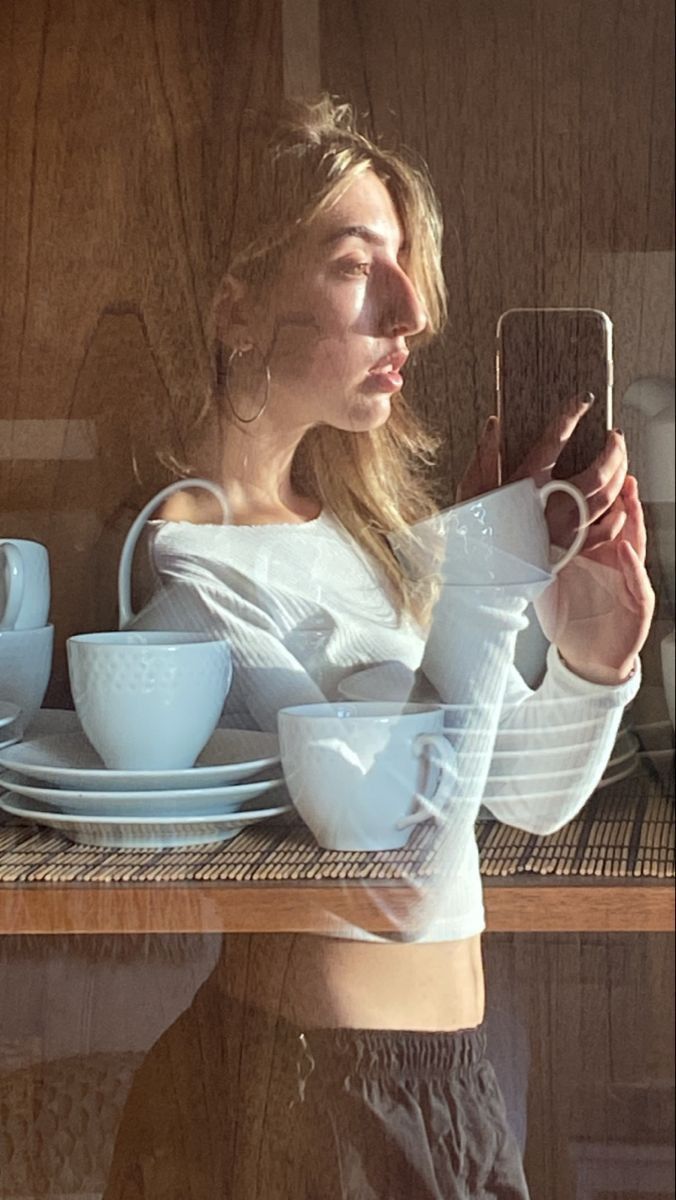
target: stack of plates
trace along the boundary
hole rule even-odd
[[[58,830],[75,842],[114,847],[160,847],[228,841],[245,827],[290,810],[282,776],[276,735],[252,731],[217,729],[192,768],[168,771],[124,771],[107,769],[80,729],[63,732],[30,735],[21,742],[0,749],[0,785],[7,791],[0,795],[0,807],[11,814]]]

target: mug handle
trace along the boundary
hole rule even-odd
[[[6,604],[0,622],[0,629],[13,629],[19,614],[23,599],[25,575],[22,556],[18,548],[10,542],[0,543],[0,552],[4,557],[4,565]]]
[[[119,629],[125,629],[135,616],[131,604],[131,572],[136,545],[141,532],[147,520],[162,501],[179,491],[189,488],[200,487],[212,493],[220,502],[223,514],[223,523],[227,523],[229,515],[228,501],[224,491],[220,486],[208,480],[197,478],[189,478],[176,481],[161,490],[145,505],[132,524],[125,539],[120,558],[118,572]]]
[[[399,820],[395,827],[401,830],[420,824],[425,821],[431,819],[442,825],[444,802],[439,797],[447,775],[456,772],[456,756],[455,752],[443,734],[422,734],[416,735],[414,742],[414,752],[417,757],[428,755],[430,751],[434,751],[434,758],[430,755],[432,762],[441,768],[440,776],[431,797],[419,791],[414,798],[417,808],[409,815]]]
[[[589,521],[589,511],[586,499],[576,486],[564,480],[552,480],[543,486],[537,489],[541,504],[544,512],[548,498],[555,492],[560,491],[569,495],[574,501],[578,509],[580,520],[579,526],[573,542],[560,559],[550,567],[553,576],[558,573],[575,557],[586,541]]]

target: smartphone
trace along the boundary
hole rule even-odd
[[[587,468],[604,447],[608,431],[613,428],[613,323],[604,311],[586,308],[514,308],[503,313],[498,320],[496,335],[496,376],[497,410],[501,425],[501,478],[504,483],[513,475],[554,417],[578,394],[592,392],[596,399],[562,452],[553,471],[553,477],[569,477]]]

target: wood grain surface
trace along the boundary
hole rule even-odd
[[[4,534],[43,540],[51,553],[57,649],[51,700],[59,703],[66,694],[63,642],[72,632],[115,626],[115,563],[125,531],[138,507],[169,477],[157,461],[158,452],[178,442],[206,394],[210,371],[207,318],[254,163],[241,127],[245,110],[278,103],[282,89],[281,16],[278,0],[163,0],[163,4],[67,0],[26,0],[1,6],[3,79],[2,132],[8,155],[3,187],[3,315],[0,348],[0,387],[3,427],[0,497]],[[79,422],[76,446],[71,432],[71,422]]]
[[[0,892],[0,934],[42,934],[249,933],[328,932],[331,914],[373,931],[388,931],[405,925],[413,894],[404,886],[299,885],[291,882],[286,884],[98,884],[5,886]],[[672,884],[640,881],[618,883],[600,879],[590,885],[519,880],[493,883],[484,890],[488,928],[494,931],[674,931],[674,892]]]
[[[525,1163],[532,1196],[556,1200],[574,1200],[578,1197],[571,1148],[573,1142],[595,1142],[610,1148],[623,1145],[638,1163],[641,1145],[668,1146],[672,1138],[673,1110],[673,939],[667,935],[552,934],[546,936],[498,934],[486,939],[485,956],[489,1005],[494,1006],[493,1029],[502,1009],[519,1028],[528,1030],[528,1125]],[[516,1057],[524,1052],[515,1038],[513,1073],[524,1070]],[[502,1041],[503,1073],[510,1077],[509,1053]]]
[[[51,704],[67,697],[63,643],[71,632],[111,626],[115,619],[114,575],[121,542],[135,510],[167,477],[157,452],[180,441],[209,384],[206,317],[253,170],[241,132],[244,109],[273,105],[282,92],[310,94],[321,71],[321,85],[353,102],[377,137],[425,157],[441,196],[446,226],[444,255],[450,302],[449,329],[411,373],[411,393],[442,439],[441,490],[449,499],[494,401],[494,329],[500,311],[518,304],[577,304],[604,307],[615,321],[617,420],[626,424],[636,450],[641,431],[620,404],[628,382],[643,375],[673,376],[673,287],[670,8],[666,0],[572,2],[512,0],[429,0],[412,8],[402,0],[308,2],[269,0],[143,4],[27,0],[1,6],[3,115],[7,170],[4,177],[3,316],[0,338],[1,450],[0,499],[4,534],[42,539],[51,550],[57,647]]]
[[[515,306],[581,306],[605,310],[614,322],[615,425],[625,428],[633,471],[641,467],[644,427],[637,413],[622,404],[629,383],[644,376],[674,380],[673,93],[673,13],[668,0],[424,0],[412,7],[406,0],[325,0],[321,7],[322,80],[328,90],[349,98],[384,144],[400,144],[426,160],[441,198],[445,224],[444,264],[449,293],[449,325],[444,335],[409,371],[409,395],[441,436],[440,492],[450,503],[486,418],[495,410],[495,328],[500,313]],[[655,688],[654,698],[638,703],[648,720],[665,715],[659,645],[673,621],[653,535],[648,548],[649,569],[658,591],[657,618],[643,655],[644,679]],[[519,426],[525,416],[516,405],[504,418]],[[648,503],[646,511],[651,536],[660,517]],[[639,470],[639,482],[648,497],[652,489]]]
[[[363,5],[346,0],[326,0],[321,9],[323,82],[331,91],[348,97],[385,144],[400,143],[425,158],[440,194],[446,229],[444,258],[449,294],[449,327],[440,345],[428,351],[413,380],[416,402],[443,433],[449,498],[486,417],[494,410],[494,334],[499,313],[515,306],[589,306],[607,310],[615,324],[617,418],[622,422],[621,398],[630,381],[644,375],[674,376],[672,328],[673,294],[672,10],[668,0],[650,0],[629,4],[608,0],[428,0],[412,7],[406,0],[375,0]]]
[[[241,133],[245,110],[314,84],[317,64],[300,50],[292,29],[314,30],[316,0],[304,29],[301,0],[38,0],[10,0],[0,7],[2,130],[4,146],[0,403],[0,503],[4,535],[37,538],[51,549],[58,644],[51,703],[66,697],[63,642],[71,632],[113,625],[115,556],[134,511],[166,478],[155,456],[201,402],[208,376],[207,313],[254,166]],[[411,385],[416,402],[443,436],[442,481],[449,498],[494,400],[494,329],[500,311],[517,304],[577,304],[604,307],[615,321],[617,398],[637,376],[675,374],[671,333],[673,304],[671,7],[666,0],[325,0],[318,5],[321,85],[354,102],[383,142],[401,142],[426,159],[443,198],[449,329],[416,368]],[[661,1131],[662,1091],[671,1064],[666,939],[658,935],[552,934],[538,940],[521,933],[486,951],[492,1004],[511,991],[520,995],[531,1053],[528,1165],[534,1197],[573,1200],[567,1145],[573,1134],[633,1129],[643,1141]],[[142,1118],[169,1116],[163,1136],[196,1137],[195,1147],[218,1152],[218,1129],[197,1125],[188,1101],[207,1061],[220,1065],[212,1038],[223,1019],[222,996],[212,990],[147,1062],[138,1092]],[[275,1021],[259,1016],[252,1024],[232,1026],[227,1062],[242,1072],[241,1112],[232,1195],[251,1200],[274,1047]],[[541,911],[550,928],[664,928],[666,889],[642,887],[627,907],[617,889],[597,889],[573,919],[569,887],[549,890]],[[224,937],[220,971],[249,996],[280,996],[289,938],[233,935]],[[118,929],[111,907],[84,889],[65,922],[55,894],[51,916],[38,890],[15,901],[16,929]],[[525,930],[533,899],[511,887],[486,892],[491,928]],[[184,928],[233,928],[223,908],[195,905],[176,890]],[[161,905],[136,895],[124,929],[156,927]],[[95,965],[106,957],[109,938],[88,938],[92,1005],[101,1000]],[[216,1114],[223,1102],[217,1072],[195,1102]],[[126,1192],[125,1200],[161,1196],[166,1176]],[[30,1146],[25,1146],[29,1195],[49,1195],[43,1176],[31,1173]],[[89,1076],[85,1065],[58,1088],[67,1097]],[[635,440],[641,434],[618,403],[618,418]],[[47,1120],[32,1131],[39,1141],[57,1136]],[[181,1200],[198,1195],[199,1180],[187,1179]],[[66,1170],[63,1191],[79,1184]],[[176,951],[160,940],[158,956]]]

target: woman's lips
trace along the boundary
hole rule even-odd
[[[369,389],[384,393],[392,393],[400,389],[403,385],[403,380],[401,372],[408,358],[408,350],[401,348],[390,348],[372,367],[368,374],[368,378],[370,382]]]
[[[369,372],[366,380],[370,390],[374,390],[391,393],[400,389],[403,385],[403,379],[400,373],[395,370],[381,370],[377,369]]]

